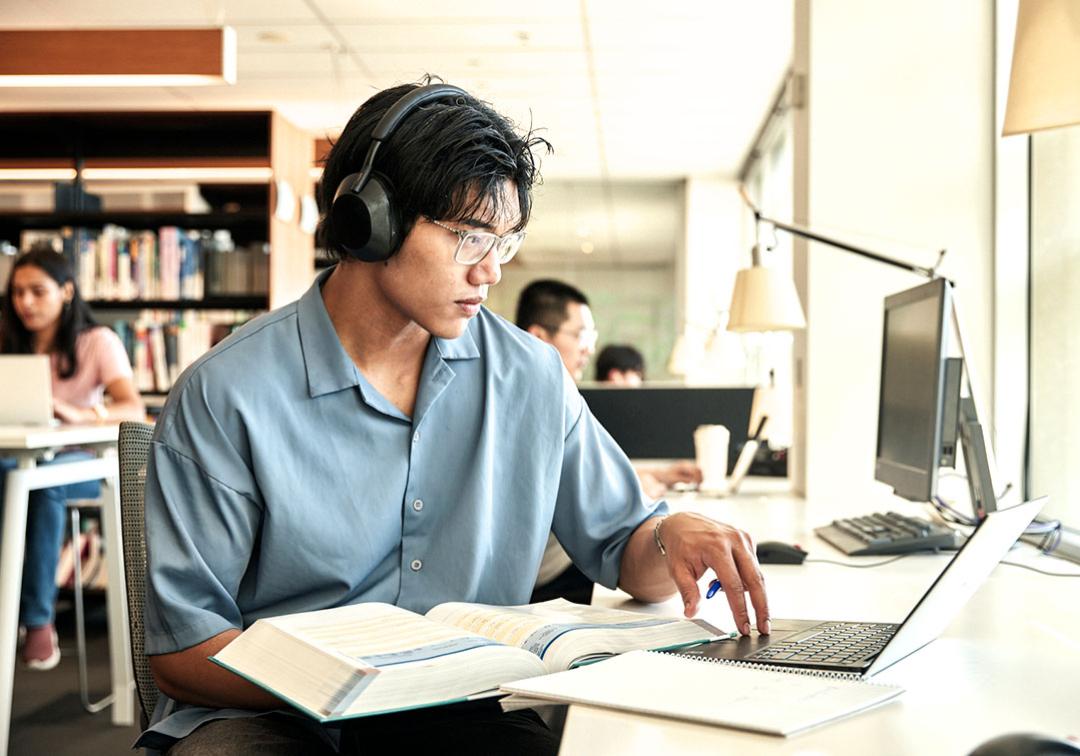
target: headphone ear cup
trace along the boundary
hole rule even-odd
[[[373,173],[357,192],[352,188],[358,178],[358,173],[347,176],[340,184],[331,208],[331,222],[333,242],[338,251],[345,256],[367,262],[381,262],[389,258],[400,246],[401,226],[394,204],[389,182],[378,173]]]

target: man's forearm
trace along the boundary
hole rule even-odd
[[[661,518],[655,517],[647,520],[640,525],[631,536],[624,551],[620,567],[619,587],[640,601],[652,603],[666,600],[676,592],[676,586],[670,576],[665,558],[660,552],[656,544],[653,529]]]
[[[241,633],[234,629],[219,634],[193,647],[174,653],[149,657],[151,669],[159,689],[171,698],[188,703],[219,708],[241,708],[257,710],[287,708],[287,704],[259,687],[209,660],[218,651]]]

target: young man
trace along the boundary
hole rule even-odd
[[[353,259],[344,243],[366,220],[344,227],[336,211],[325,214],[320,231],[342,259],[298,301],[254,320],[194,364],[177,383],[155,431],[145,486],[148,551],[146,646],[163,698],[145,742],[174,746],[169,753],[318,752],[332,745],[347,750],[391,744],[398,754],[436,747],[447,752],[553,753],[558,741],[531,712],[502,715],[497,706],[435,709],[364,719],[342,730],[317,727],[265,692],[207,659],[259,618],[374,600],[421,612],[448,599],[507,605],[527,602],[549,531],[554,531],[580,568],[593,579],[651,602],[681,591],[689,617],[698,606],[697,578],[712,568],[724,584],[739,629],[751,631],[744,590],[750,592],[759,631],[769,631],[766,597],[749,535],[690,513],[673,515],[643,497],[630,464],[590,415],[554,352],[480,306],[522,240],[536,171],[531,150],[543,141],[519,134],[488,106],[461,92],[412,108],[382,142],[374,166],[401,232],[390,257],[373,263]],[[375,126],[414,86],[378,92],[354,114],[327,159],[320,190],[324,208],[367,159]]]

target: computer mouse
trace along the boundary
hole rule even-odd
[[[797,545],[791,545],[776,541],[765,541],[757,544],[756,551],[758,562],[762,564],[801,564],[805,559],[808,553]]]
[[[969,756],[1052,756],[1070,754],[1075,755],[1080,753],[1080,744],[1075,742],[1035,733],[1010,733],[995,737],[981,744],[972,751]]]

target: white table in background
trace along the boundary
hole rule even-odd
[[[89,425],[52,427],[0,426],[0,457],[16,457],[19,465],[6,474],[2,542],[0,546],[0,754],[7,754],[13,691],[19,609],[29,494],[33,490],[92,480],[103,480],[102,526],[106,544],[108,628],[113,699],[111,710],[113,724],[130,726],[134,721],[134,684],[129,647],[125,580],[121,542],[118,464],[116,456],[107,452],[116,448],[118,429],[117,425]],[[40,459],[70,445],[97,453],[93,459],[38,466]]]
[[[1032,731],[1059,737],[1080,735],[1080,579],[1050,577],[1002,564],[995,571],[939,639],[876,676],[875,681],[899,685],[907,691],[893,703],[795,737],[782,738],[585,706],[570,706],[560,753],[565,755],[692,754],[889,754],[967,754],[978,744],[1003,733]],[[949,555],[917,555],[873,569],[853,569],[830,564],[764,565],[772,616],[793,619],[829,619],[901,621],[947,563]],[[743,495],[722,500],[686,494],[669,499],[674,511],[697,511],[748,530],[757,541],[778,540],[802,544],[812,558],[871,563],[882,557],[848,558],[812,534],[812,529],[840,516],[890,510],[925,515],[923,508],[871,491],[846,503],[808,501],[778,492],[774,483],[765,484],[768,495],[759,495],[763,484],[750,479]],[[680,599],[657,605],[640,605],[623,592],[596,588],[592,604],[681,616]],[[1004,558],[1053,572],[1080,573],[1076,564],[1038,554],[1034,548],[1022,544]],[[734,625],[722,594],[704,603],[699,616],[727,630]]]

